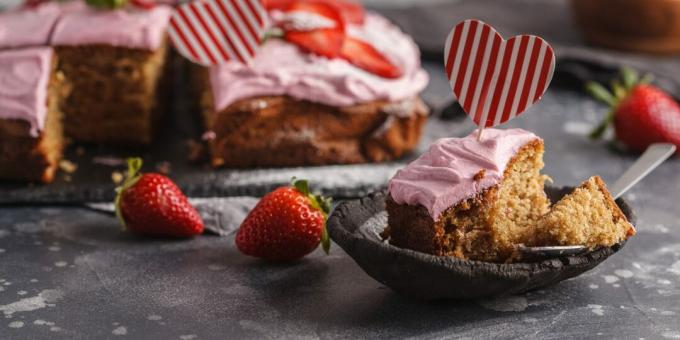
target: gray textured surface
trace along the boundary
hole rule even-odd
[[[680,338],[680,240],[677,210],[680,199],[680,160],[676,157],[658,168],[625,196],[637,213],[639,232],[620,252],[590,272],[547,289],[509,298],[465,303],[455,302],[423,303],[402,298],[366,275],[337,245],[328,257],[318,251],[298,263],[287,265],[268,264],[240,255],[233,244],[233,236],[219,237],[204,236],[190,241],[149,240],[135,238],[120,231],[114,218],[77,208],[0,207],[0,309],[6,317],[0,321],[0,338],[117,338],[121,332],[130,338],[146,337],[176,339],[183,335],[196,335],[201,338],[324,338],[389,337],[458,338],[562,337]],[[543,101],[522,117],[508,124],[535,131],[546,140],[546,171],[558,185],[573,185],[593,174],[600,174],[608,181],[614,180],[636,157],[618,152],[604,143],[591,143],[581,133],[597,120],[602,107],[576,93],[549,91]],[[473,127],[467,121],[430,124],[423,146],[438,136],[463,134]]]
[[[295,265],[271,265],[240,255],[233,245],[233,236],[219,237],[204,236],[188,241],[151,240],[135,238],[120,231],[114,218],[77,208],[0,207],[0,313],[0,339],[162,338],[167,339],[218,338],[385,338],[408,337],[431,338],[627,338],[680,338],[680,222],[678,210],[680,199],[680,160],[676,157],[663,165],[626,195],[638,215],[638,235],[631,239],[623,250],[592,271],[544,290],[497,300],[425,303],[405,299],[368,277],[337,245],[328,257],[318,251]],[[554,178],[556,185],[573,185],[593,174],[600,174],[608,181],[613,181],[636,157],[613,150],[605,143],[590,143],[582,134],[598,120],[602,107],[574,93],[549,91],[543,101],[521,118],[508,125],[531,129],[546,139],[546,172]],[[464,134],[473,128],[468,121],[430,122],[423,146],[439,136]],[[445,101],[449,90],[444,79],[435,78],[427,95]],[[560,30],[560,22],[548,22]],[[327,174],[329,181],[339,180]]]

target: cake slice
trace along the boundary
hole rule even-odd
[[[565,196],[551,207],[550,211],[539,221],[538,228],[543,243],[551,245],[585,245],[592,249],[601,246],[611,246],[620,242],[635,234],[635,228],[631,225],[610,194],[603,180],[597,175],[584,182],[572,192]]]
[[[378,48],[399,66],[404,73],[396,79],[382,77],[364,70],[341,58],[328,58],[310,53],[283,39],[266,39],[249,65],[231,62],[207,68],[194,67],[192,71],[202,114],[212,165],[238,168],[360,163],[386,161],[398,158],[415,148],[426,120],[428,111],[418,95],[428,83],[427,73],[421,68],[418,48],[409,37],[383,17],[371,13],[366,16],[363,24],[350,24],[349,32]]]
[[[478,142],[476,132],[464,138],[446,138],[436,141],[424,154],[401,170],[390,180],[386,208],[388,215],[388,228],[384,234],[393,245],[435,255],[492,262],[503,262],[512,260],[516,255],[516,244],[534,245],[538,243],[536,226],[541,217],[548,212],[550,203],[543,189],[546,177],[539,172],[543,167],[543,141],[532,133],[519,129],[485,129],[482,140]]]
[[[99,10],[90,8],[81,2],[69,4],[54,28],[51,41],[56,48],[60,61],[60,68],[72,86],[72,92],[67,99],[64,108],[66,134],[77,141],[119,145],[143,145],[151,143],[162,110],[161,101],[168,101],[169,97],[163,98],[163,89],[168,81],[168,54],[166,30],[172,10],[170,6],[158,5],[146,10],[129,7],[115,10]]]
[[[55,70],[57,62],[52,48],[46,47],[9,50],[0,52],[0,111],[0,179],[41,181],[47,183],[52,181],[60,159],[64,145],[62,130],[60,104],[68,87],[62,83],[63,76]]]

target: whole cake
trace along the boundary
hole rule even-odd
[[[427,117],[427,109],[418,96],[428,83],[426,72],[421,68],[418,48],[411,39],[384,18],[376,14],[362,14],[361,18],[338,24],[344,25],[348,38],[343,48],[352,50],[352,55],[367,63],[310,53],[305,46],[317,40],[292,43],[290,39],[269,38],[262,45],[249,65],[233,62],[195,70],[195,86],[198,90],[211,157],[213,166],[238,167],[311,165],[372,162],[391,160],[401,156],[415,147]],[[387,71],[371,59],[377,53],[382,54],[394,64],[399,73]],[[270,22],[286,20],[286,14],[277,8],[270,8]],[[323,41],[318,45],[321,50],[327,47]],[[296,17],[310,17],[305,13]],[[373,46],[367,52],[365,45]],[[318,19],[324,25],[324,18]]]
[[[516,246],[583,245],[592,248],[617,244],[636,232],[614,201],[599,177],[593,177],[552,206],[544,191],[546,176],[541,174],[544,145],[542,140],[533,133],[519,129],[485,129],[483,138],[479,142],[476,132],[464,138],[446,138],[436,141],[424,154],[401,170],[390,180],[386,202],[388,226],[383,235],[393,245],[435,255],[491,262],[509,262],[521,258]]]
[[[63,86],[60,74],[54,71],[57,64],[57,58],[51,47],[35,47],[0,51],[0,178],[48,182],[52,181],[64,146],[62,130],[60,104],[67,88]]]

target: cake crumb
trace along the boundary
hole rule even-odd
[[[110,156],[97,156],[92,159],[92,163],[107,166],[115,167],[124,165],[126,163],[124,159],[122,158]]]
[[[63,159],[59,161],[59,168],[63,171],[70,174],[76,171],[78,167],[77,164],[65,159]]]
[[[473,177],[473,180],[477,182],[482,180],[484,178],[485,174],[485,169],[480,169],[480,171],[476,173]]]
[[[117,171],[113,171],[111,174],[111,178],[112,180],[115,184],[119,184],[123,181],[124,177],[124,176],[121,172]]]
[[[188,140],[186,143],[188,151],[188,155],[187,157],[190,162],[201,162],[208,159],[206,149],[204,145],[194,140]]]

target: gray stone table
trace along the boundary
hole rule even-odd
[[[270,264],[243,256],[235,249],[233,237],[204,236],[188,241],[139,239],[121,231],[113,217],[74,207],[0,207],[0,313],[0,339],[47,338],[89,339],[96,338],[154,338],[177,339],[208,338],[384,338],[407,337],[432,338],[566,338],[680,338],[680,227],[680,161],[677,157],[664,164],[626,195],[638,214],[638,235],[619,253],[591,272],[541,291],[495,300],[468,302],[447,301],[426,303],[402,298],[369,277],[336,245],[328,257],[318,251],[300,262],[284,265]],[[579,94],[566,91],[550,90],[543,100],[528,113],[508,125],[527,128],[544,137],[546,143],[545,170],[558,185],[573,185],[595,173],[612,182],[636,157],[613,150],[606,144],[587,141],[583,133],[594,124],[603,108]],[[447,122],[431,119],[422,146],[441,136],[465,134],[473,127],[464,119]],[[427,96],[443,96],[448,90],[433,66],[433,82]]]
[[[295,264],[268,264],[242,255],[235,249],[233,237],[205,236],[186,241],[140,239],[121,231],[114,217],[75,207],[0,207],[0,339],[76,339],[161,338],[165,339],[392,338],[608,338],[680,338],[680,161],[677,157],[664,164],[626,195],[638,215],[638,234],[617,254],[590,272],[554,286],[523,295],[491,300],[464,302],[451,301],[425,302],[404,299],[368,276],[336,245],[328,257],[319,250]],[[620,152],[603,143],[590,142],[583,134],[599,120],[603,107],[575,92],[551,89],[540,103],[507,127],[522,127],[540,134],[546,141],[545,170],[558,185],[574,185],[593,174],[601,174],[607,182],[615,180],[634,160],[636,156]],[[462,119],[447,122],[431,119],[419,150],[442,136],[460,136],[472,130],[472,124]],[[448,86],[437,65],[428,67],[434,78],[425,96],[431,103],[441,103],[450,97]]]

